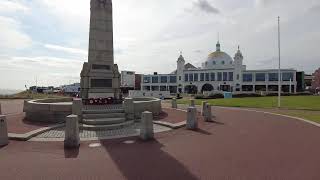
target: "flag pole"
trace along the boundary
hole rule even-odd
[[[282,90],[281,83],[281,49],[280,42],[281,44],[280,39],[280,18],[278,15],[278,44],[279,56],[279,60],[278,75],[278,108],[282,107],[281,106],[281,88]]]

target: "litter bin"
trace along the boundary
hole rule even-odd
[[[224,92],[223,95],[224,93],[224,98],[227,99],[231,99],[233,97],[231,92]]]

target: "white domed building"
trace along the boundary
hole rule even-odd
[[[261,93],[259,92],[272,93],[278,91],[278,69],[254,70],[247,70],[245,65],[243,63],[243,56],[239,46],[233,58],[225,52],[221,51],[221,45],[219,41],[216,45],[216,51],[209,54],[201,68],[197,68],[191,64],[186,62],[181,53],[177,61],[177,70],[170,74],[163,74],[143,75],[141,87],[143,91],[169,91],[172,93],[182,93],[193,94],[207,92],[212,92],[253,93]],[[293,69],[281,69],[282,81],[282,92],[296,92],[297,88],[297,71]]]

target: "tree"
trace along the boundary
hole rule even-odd
[[[314,79],[312,81],[312,88],[316,93],[320,92],[320,68],[317,70],[316,70],[314,74],[312,75],[314,75]]]

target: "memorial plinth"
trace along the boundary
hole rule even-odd
[[[90,30],[89,39],[89,45],[88,62],[85,62],[81,73],[81,97],[85,99],[92,98],[108,98],[110,97],[118,99],[120,95],[120,74],[117,66],[114,62],[113,37],[113,25],[112,8],[112,4],[111,0],[91,0]]]

